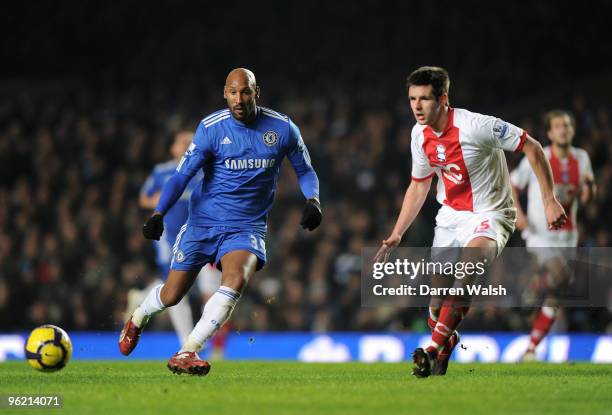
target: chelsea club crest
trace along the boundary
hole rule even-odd
[[[263,139],[264,143],[268,146],[272,146],[276,144],[278,140],[278,134],[274,131],[270,130],[263,134]]]

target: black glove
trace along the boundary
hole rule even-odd
[[[303,229],[307,229],[311,231],[315,229],[320,225],[322,218],[322,213],[319,200],[315,198],[312,198],[307,200],[306,204],[303,210],[303,214],[300,223]]]
[[[155,240],[159,240],[164,230],[163,219],[163,215],[156,213],[147,220],[143,226],[142,231],[143,234],[146,239]]]

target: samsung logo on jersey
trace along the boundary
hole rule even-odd
[[[225,165],[227,169],[234,170],[253,169],[266,168],[270,168],[274,166],[276,160],[273,158],[269,159],[225,159]]]

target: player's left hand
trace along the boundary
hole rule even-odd
[[[545,214],[549,229],[554,230],[559,229],[565,224],[567,220],[567,216],[565,211],[562,205],[555,198],[550,202],[545,204]]]
[[[320,203],[317,198],[312,198],[307,200],[306,204],[303,210],[303,214],[300,223],[303,229],[307,229],[311,231],[317,228],[320,224],[322,220],[322,213]]]

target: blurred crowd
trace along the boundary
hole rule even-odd
[[[219,94],[211,94],[201,103],[161,90],[95,88],[85,83],[59,83],[24,87],[14,96],[0,98],[0,330],[26,329],[41,323],[57,323],[70,330],[115,330],[121,327],[128,289],[145,287],[156,275],[152,244],[141,236],[141,226],[149,213],[138,208],[137,195],[154,164],[170,159],[169,148],[174,132],[186,126],[193,130],[201,116],[224,105]],[[410,178],[410,131],[414,121],[400,89],[395,97],[370,106],[366,101],[350,101],[338,89],[296,97],[264,99],[262,103],[290,115],[301,129],[321,182],[321,197],[324,210],[324,224],[311,234],[298,227],[303,200],[289,163],[283,164],[276,201],[269,220],[267,266],[253,278],[233,318],[237,330],[310,330],[320,332],[335,330],[424,330],[424,309],[368,308],[360,307],[360,268],[362,247],[376,247],[392,227]],[[580,244],[584,246],[610,246],[612,219],[606,214],[612,207],[609,185],[612,181],[612,114],[609,108],[591,108],[588,101],[577,95],[568,105],[578,120],[575,144],[588,150],[600,190],[596,202],[580,209]],[[490,308],[475,311],[465,323],[467,329],[518,330],[527,328],[527,311]],[[609,320],[609,309],[569,309],[561,323],[569,330],[605,330]],[[402,243],[407,246],[425,246],[431,243],[436,204],[431,196]],[[524,114],[524,118],[512,120],[546,143],[541,114]],[[201,305],[198,294],[192,293],[192,306],[198,314]],[[158,318],[157,328],[168,328],[166,319]],[[521,245],[520,237],[515,234],[510,245]],[[514,166],[519,159],[509,154],[509,163]]]

